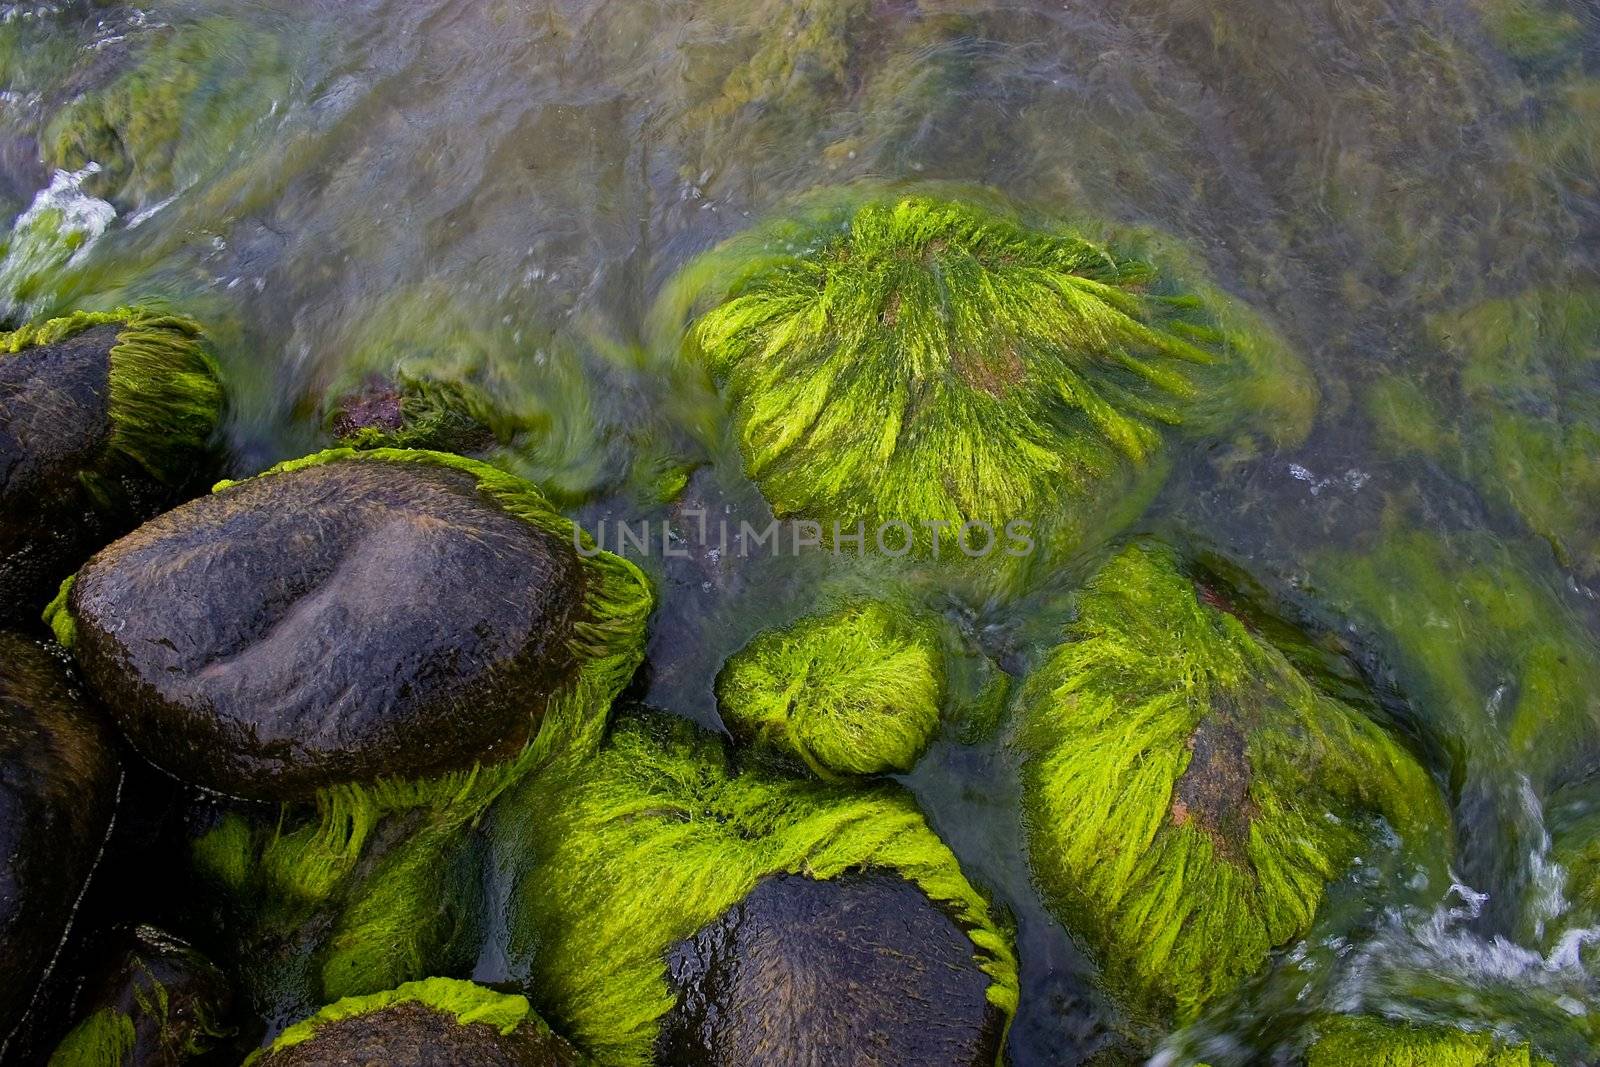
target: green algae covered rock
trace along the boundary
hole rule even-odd
[[[1066,640],[1026,682],[1020,707],[1031,862],[1047,898],[1096,948],[1107,983],[1150,1011],[1189,1019],[1264,963],[1270,951],[1306,934],[1330,883],[1391,829],[1432,874],[1440,874],[1451,821],[1437,786],[1409,754],[1372,722],[1315,687],[1239,618],[1205,601],[1167,548],[1139,543],[1114,556],[1083,590]]]
[[[498,418],[482,392],[466,383],[420,378],[401,373],[392,381],[378,378],[367,381],[361,388],[336,399],[326,419],[340,446],[364,450],[379,448],[414,448],[465,454],[486,451],[503,436],[493,428]]]
[[[218,15],[191,22],[177,22],[152,34],[133,65],[110,82],[81,95],[52,119],[41,136],[41,151],[50,167],[74,171],[92,162],[101,168],[93,183],[96,193],[127,204],[145,204],[173,195],[199,179],[219,172],[253,127],[270,119],[288,96],[290,70],[281,35],[260,30],[239,19]]]
[[[0,631],[0,959],[5,973],[0,985],[0,1060],[30,1007],[51,997],[38,995],[73,918],[84,887],[93,872],[115,813],[120,775],[117,759],[97,710],[85,702],[57,653],[24,637]]]
[[[1562,562],[1584,577],[1600,576],[1600,512],[1592,505],[1600,496],[1600,396],[1592,386],[1600,361],[1600,288],[1575,284],[1527,291],[1512,297],[1486,300],[1451,315],[1435,317],[1432,326],[1443,345],[1460,359],[1460,391],[1468,413],[1461,447],[1445,452],[1488,496],[1521,516],[1532,530],[1549,540]]]
[[[245,1062],[253,1067],[330,1067],[340,1064],[383,1064],[387,1067],[433,1067],[444,1063],[459,1067],[572,1067],[581,1061],[572,1048],[541,1021],[523,996],[501,993],[464,981],[432,977],[368,996],[341,999],[282,1032],[267,1049],[253,1055]]]
[[[986,523],[995,541],[991,561],[1007,552],[1006,525],[1027,522],[1047,547],[1072,546],[1149,494],[1134,491],[1138,472],[1160,471],[1172,435],[1208,436],[1249,428],[1289,441],[1307,432],[1314,400],[1309,374],[1272,330],[1145,238],[1104,245],[1076,231],[973,200],[845,192],[801,214],[733,239],[685,269],[654,311],[659,329],[683,329],[683,351],[706,367],[731,407],[744,467],[777,512],[852,527],[904,523],[924,554],[962,555],[964,523]],[[979,529],[964,538],[970,555],[989,541]]]
[[[153,927],[138,927],[126,933],[126,944],[90,988],[87,1013],[53,1051],[48,1067],[178,1067],[206,1054],[233,1032],[227,1021],[232,1007],[232,989],[225,974],[191,946]]]
[[[213,440],[224,409],[223,392],[196,323],[148,309],[125,308],[110,312],[81,312],[0,334],[0,619],[37,615],[62,577],[98,548],[192,491],[213,466]]]
[[[1318,1037],[1307,1052],[1306,1067],[1554,1067],[1525,1044],[1510,1045],[1498,1040],[1494,1035],[1432,1026],[1417,1026],[1361,1017],[1337,1016],[1318,1023]]]
[[[945,670],[937,633],[931,625],[881,602],[869,601],[801,620],[781,630],[760,634],[730,659],[716,678],[716,691],[724,723],[735,737],[761,750],[798,760],[821,777],[909,771],[939,728]]]
[[[1600,651],[1582,619],[1524,554],[1489,536],[1442,537],[1399,528],[1391,518],[1373,545],[1325,556],[1313,566],[1324,597],[1359,629],[1372,637],[1396,670],[1402,689],[1421,712],[1429,731],[1442,738],[1460,757],[1485,756],[1505,746],[1537,783],[1594,755],[1600,739],[1600,701],[1591,681],[1600,674]]]
[[[733,769],[722,743],[680,720],[622,718],[598,757],[567,761],[527,780],[497,806],[492,828],[503,863],[520,872],[512,905],[511,959],[528,960],[530,994],[548,1019],[587,1053],[607,1064],[647,1064],[660,1052],[693,1048],[717,1063],[752,1047],[785,1048],[783,1062],[993,1063],[1018,994],[1013,950],[951,855],[904,793],[888,785],[848,788]],[[741,940],[734,935],[739,907],[771,937]],[[862,937],[895,958],[865,966]],[[867,884],[838,881],[845,874],[869,876]],[[856,900],[862,922],[847,922]],[[697,1020],[720,1020],[709,1032]],[[818,926],[841,932],[818,937]]]
[[[486,465],[441,453],[334,450],[283,465],[167,513],[93,557],[63,597],[80,665],[142,755],[184,780],[232,795],[280,800],[309,798],[319,788],[403,781],[446,774],[475,779],[479,767],[518,761],[546,730],[569,737],[598,728],[609,700],[638,664],[643,622],[652,601],[644,578],[633,565],[604,553],[582,554],[572,523],[555,514],[535,486]]]

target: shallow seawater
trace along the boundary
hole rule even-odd
[[[1019,680],[1038,662],[1070,614],[1073,591],[1117,543],[1149,534],[1201,561],[1264,621],[1303,633],[1317,667],[1413,749],[1450,799],[1458,839],[1447,885],[1372,865],[1336,879],[1317,925],[1223,1004],[1175,1035],[1130,1014],[1099,987],[1092,953],[1045,908],[1027,863],[1018,763],[1007,722],[975,738],[952,725],[904,782],[976,884],[1016,923],[1024,996],[1009,1042],[1011,1062],[1295,1063],[1309,1020],[1329,1010],[1460,1025],[1534,1043],[1557,1063],[1592,1062],[1600,1032],[1600,980],[1584,947],[1600,941],[1571,894],[1561,835],[1599,794],[1600,685],[1600,14],[1594,0],[517,0],[381,0],[179,3],[138,6],[34,3],[0,5],[0,213],[16,221],[0,250],[0,311],[10,323],[71,309],[162,299],[202,320],[216,340],[232,403],[227,430],[235,477],[328,444],[328,403],[373,376],[399,372],[471,379],[520,427],[496,460],[539,483],[580,523],[671,523],[678,554],[631,552],[659,586],[646,665],[629,696],[718,728],[712,681],[721,662],[763,628],[798,617],[875,565],[820,550],[748,559],[716,543],[717,522],[771,518],[736,460],[716,392],[663,345],[648,312],[669,278],[695,255],[818,189],[852,183],[988,191],[1087,225],[1152,228],[1181,242],[1226,292],[1271,320],[1315,375],[1320,405],[1308,440],[1286,449],[1243,436],[1183,450],[1153,504],[1116,539],[1060,563],[1017,597],[933,596],[971,644]],[[131,108],[152,118],[123,145],[72,134],[71,108],[146,63]],[[692,466],[682,494],[662,504],[648,473]],[[489,944],[474,976],[489,983],[515,977]]]

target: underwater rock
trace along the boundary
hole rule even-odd
[[[100,168],[93,181],[93,193],[130,205],[144,205],[172,195],[220,169],[253,127],[279,111],[292,72],[281,37],[234,17],[217,15],[164,25],[151,34],[131,66],[109,82],[81,93],[49,121],[41,138],[41,152],[51,169],[77,170],[94,161]]]
[[[120,771],[97,715],[78,694],[60,660],[44,647],[18,635],[0,632],[0,865],[0,959],[4,960],[4,980],[0,982],[0,1054],[28,1008],[63,939],[111,825]]]
[[[141,926],[125,932],[126,947],[119,952],[86,1001],[89,1011],[59,1044],[49,1060],[50,1067],[178,1067],[210,1052],[219,1040],[233,1033],[226,1023],[232,1007],[232,990],[226,975],[193,947],[156,928]]]
[[[822,777],[910,771],[938,729],[944,686],[942,657],[933,628],[880,602],[866,602],[823,615],[805,618],[782,630],[762,633],[727,661],[715,683],[723,721],[736,738],[760,750],[796,759]]]
[[[581,1061],[570,1045],[548,1029],[522,996],[504,994],[463,981],[437,978],[405,984],[391,991],[341,1000],[284,1031],[266,1051],[247,1060],[251,1067],[332,1067],[343,1064],[382,1064],[386,1067],[435,1067],[444,1063],[457,1067],[573,1067]]]
[[[1401,527],[1398,513],[1390,513],[1370,544],[1315,559],[1313,569],[1325,598],[1380,650],[1410,702],[1424,712],[1423,730],[1441,739],[1459,763],[1493,757],[1506,746],[1535,784],[1600,765],[1600,698],[1591,681],[1600,674],[1600,651],[1579,609],[1566,603],[1535,553],[1490,535],[1443,537]]]
[[[1362,1017],[1336,1016],[1317,1023],[1319,1036],[1307,1052],[1306,1067],[1554,1067],[1525,1044],[1506,1044],[1491,1033],[1470,1032],[1439,1026],[1419,1026]]]
[[[36,617],[59,581],[90,554],[203,483],[212,464],[211,444],[223,406],[223,394],[194,322],[137,308],[106,313],[80,313],[0,334],[0,620]]]
[[[993,1062],[994,1042],[1017,1005],[1014,951],[948,849],[929,828],[908,794],[889,784],[845,786],[733,769],[722,741],[675,717],[620,718],[599,754],[548,768],[507,793],[492,814],[497,863],[520,874],[509,906],[512,958],[531,960],[528,980],[549,1020],[586,1053],[605,1063],[641,1065],[653,1062],[658,1048],[687,1056],[695,1045],[733,1063],[764,1041],[793,1041],[780,1062],[894,1062],[909,1049],[939,1054],[906,1062]],[[804,1004],[782,998],[759,1004],[762,989],[790,980],[817,983]],[[927,1024],[921,1041],[889,1049],[882,1042],[909,1037],[899,1026],[907,1018]],[[911,945],[931,955],[897,955],[893,949]],[[862,997],[857,980],[877,994]]]
[[[1288,442],[1307,432],[1315,399],[1310,374],[1270,328],[1154,246],[1108,247],[1045,220],[1024,218],[996,204],[843,192],[807,212],[733,239],[685,268],[652,313],[665,346],[681,328],[684,353],[705,366],[731,406],[744,466],[779,516],[796,515],[848,529],[864,523],[869,540],[889,523],[888,544],[959,562],[964,554],[1015,567],[1030,552],[1007,526],[1026,521],[1046,549],[1074,548],[1093,531],[1126,523],[1158,485],[1173,433],[1204,437],[1248,428]]]
[[[1442,878],[1451,822],[1437,785],[1407,751],[1364,716],[1319,690],[1275,648],[1238,618],[1201,595],[1169,549],[1138,543],[1112,558],[1084,588],[1064,642],[1026,682],[1021,707],[1026,809],[1032,866],[1048,901],[1095,946],[1106,982],[1142,1009],[1187,1020],[1260,966],[1270,951],[1307,932],[1329,883],[1396,833],[1423,873]]]
[[[562,728],[604,725],[589,692],[579,701],[582,722],[565,722],[582,671],[598,656],[614,667],[635,665],[648,587],[635,567],[603,554],[583,559],[574,548],[572,524],[554,514],[533,485],[477,462],[436,452],[330,450],[217,491],[157,518],[86,563],[64,598],[75,655],[140,754],[186,782],[255,800],[309,797],[318,787],[416,778],[500,762],[522,754],[544,718],[560,704]]]
[[[383,447],[426,449],[464,454],[482,452],[496,444],[497,436],[490,424],[493,417],[484,398],[464,383],[415,378],[401,374],[392,379],[370,378],[361,388],[334,400],[327,422],[340,445],[364,450]]]
[[[988,1065],[996,1063],[1007,1017],[984,996],[989,981],[972,956],[972,945],[960,926],[916,886],[895,874],[848,873],[826,882],[792,874],[768,878],[729,911],[671,950],[667,960],[678,1002],[662,1021],[655,1062],[662,1065],[827,1064],[897,1064]]]

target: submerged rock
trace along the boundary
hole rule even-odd
[[[75,690],[61,661],[44,647],[16,634],[0,633],[0,956],[5,974],[0,984],[0,1055],[28,1008],[63,939],[110,828],[119,780],[118,765],[97,716]]]
[[[988,1065],[997,1062],[1006,1015],[985,997],[989,980],[972,956],[972,944],[959,924],[914,884],[895,874],[847,873],[827,882],[792,874],[769,878],[722,916],[670,950],[668,963],[677,1003],[663,1021],[656,1047],[658,1064],[691,1067],[752,1064],[893,1064]]]
[[[1121,551],[1087,584],[1064,642],[1026,682],[1021,708],[1030,857],[1047,900],[1096,947],[1107,983],[1149,1012],[1188,1020],[1263,964],[1271,950],[1307,933],[1330,883],[1397,834],[1421,874],[1442,879],[1451,819],[1435,782],[1403,747],[1360,713],[1316,688],[1271,644],[1224,608],[1221,597],[1203,596],[1166,548],[1141,543]]]
[[[509,907],[512,958],[531,960],[530,984],[553,1023],[600,1062],[643,1066],[661,1052],[673,1062],[719,1062],[844,1063],[994,1063],[998,1040],[1017,1004],[1017,982],[1013,950],[946,846],[932,833],[908,795],[889,785],[845,787],[733,769],[722,743],[683,721],[628,718],[618,723],[600,754],[550,767],[506,795],[493,813],[499,863],[522,872]]]
[[[502,994],[464,981],[436,978],[407,984],[387,992],[341,1000],[284,1031],[264,1053],[258,1053],[247,1061],[253,1067],[334,1067],[346,1064],[382,1064],[388,1067],[573,1067],[581,1061],[570,1045],[548,1029],[522,996]]]
[[[786,629],[761,634],[727,661],[715,684],[724,723],[736,737],[762,750],[797,760],[822,776],[910,771],[937,731],[944,688],[942,656],[933,628],[883,603],[869,602],[801,620]]]
[[[491,424],[495,419],[487,401],[478,391],[462,383],[413,377],[401,374],[392,379],[373,378],[360,388],[335,399],[327,420],[340,445],[366,450],[380,447],[419,448],[465,454],[485,451],[497,443],[497,435]]]
[[[207,1053],[233,1032],[226,1022],[232,1006],[232,991],[226,975],[194,948],[158,929],[142,925],[126,933],[127,946],[118,953],[87,999],[88,1012],[56,1049],[49,1062],[51,1067],[180,1067]]]
[[[1148,240],[1110,248],[1046,220],[1023,218],[999,206],[924,197],[844,193],[805,214],[736,238],[686,269],[655,310],[659,329],[683,332],[683,348],[708,369],[732,408],[745,469],[780,516],[795,515],[850,529],[863,522],[869,539],[888,523],[888,545],[954,561],[973,555],[1002,570],[1021,567],[1029,551],[1007,526],[1025,521],[1046,550],[1077,547],[1093,532],[1127,522],[1159,484],[1172,432],[1201,436],[1254,428],[1282,441],[1304,436],[1315,392],[1305,368],[1273,331]]]
[[[212,466],[212,439],[222,412],[223,396],[195,323],[136,308],[107,313],[79,313],[0,335],[0,620],[36,617],[58,582],[92,552],[203,484]]]
[[[82,668],[140,754],[183,780],[225,793],[260,799],[307,798],[319,787],[427,777],[522,754],[554,707],[562,727],[575,732],[605,721],[592,698],[589,670],[600,662],[611,694],[631,672],[650,593],[637,569],[611,556],[580,557],[570,524],[553,513],[534,486],[482,464],[429,452],[334,450],[231,485],[158,518],[96,555],[80,572],[65,602]]]
[[[1363,1017],[1335,1016],[1317,1023],[1318,1037],[1307,1052],[1306,1067],[1554,1067],[1525,1043],[1507,1043],[1490,1033],[1471,1032],[1439,1026],[1418,1026]]]

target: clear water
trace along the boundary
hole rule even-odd
[[[976,183],[1072,217],[1144,223],[1184,239],[1227,290],[1271,316],[1316,372],[1322,403],[1310,441],[1285,453],[1228,441],[1186,456],[1138,527],[1250,575],[1266,608],[1310,629],[1318,647],[1373,686],[1372,710],[1411,738],[1453,800],[1461,839],[1451,886],[1356,870],[1334,889],[1324,922],[1225,1006],[1181,1035],[1145,1034],[1158,1062],[1244,1063],[1291,1057],[1305,1020],[1324,1008],[1457,1023],[1535,1040],[1564,1063],[1587,1060],[1600,1003],[1582,948],[1600,937],[1575,914],[1544,812],[1584,791],[1600,726],[1600,675],[1555,700],[1536,691],[1519,653],[1541,625],[1560,633],[1564,656],[1598,655],[1590,515],[1600,506],[1586,434],[1600,433],[1600,319],[1558,325],[1554,304],[1600,291],[1600,7],[1591,0],[990,0],[381,0],[159,3],[143,7],[19,3],[0,7],[0,209],[17,220],[0,262],[0,310],[12,318],[161,297],[204,319],[217,339],[235,404],[228,429],[238,474],[326,443],[322,405],[369,374],[407,368],[471,376],[533,426],[510,460],[585,520],[676,517],[695,504],[755,518],[763,504],[734,466],[702,467],[675,511],[635,500],[622,476],[637,449],[678,434],[715,405],[651,346],[644,317],[663,281],[689,257],[814,187],[860,181]],[[1025,863],[1014,755],[1002,736],[976,746],[946,738],[906,781],[970,875],[1016,917],[1025,985],[1010,1056],[1017,1065],[1080,1062],[1139,1027],[1096,988],[1092,960],[1042,907]],[[744,563],[696,544],[688,560],[648,561],[663,591],[641,698],[715,726],[715,666],[760,628],[798,615],[835,562],[818,556]],[[132,198],[101,200],[91,178],[40,164],[41,139],[68,101],[129,69],[159,41],[199,39],[180,144]],[[1454,563],[1434,568],[1444,595],[1430,600],[1397,583],[1385,606],[1351,595],[1339,575],[1418,532],[1539,605],[1513,637]],[[1090,557],[1019,602],[943,605],[1007,670],[1021,675],[1044,647]],[[1448,325],[1495,299],[1515,301],[1540,357],[1485,385]],[[1473,662],[1462,686],[1432,686],[1391,623],[1401,617]],[[1542,468],[1491,435],[1502,410],[1578,444]],[[1506,741],[1510,709],[1545,700],[1579,709],[1528,747]]]

